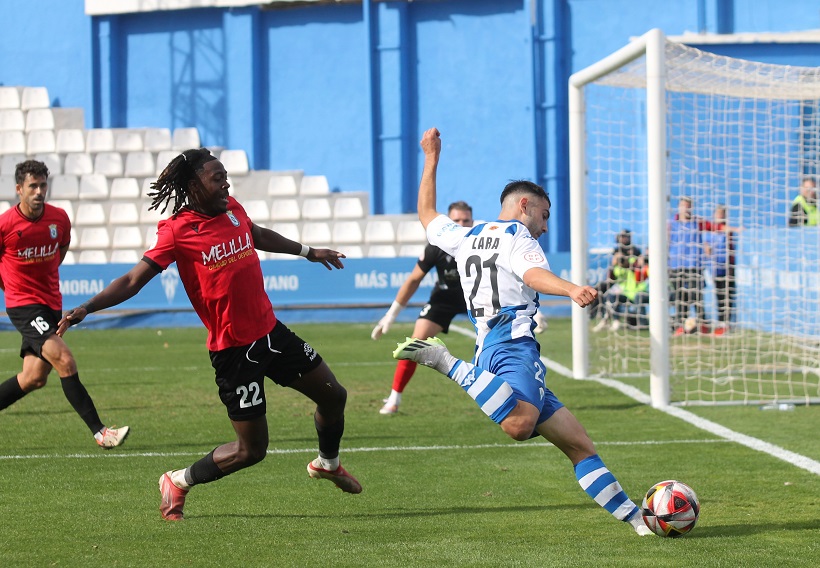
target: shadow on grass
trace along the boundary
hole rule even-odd
[[[820,529],[820,519],[807,522],[794,522],[772,523],[771,522],[756,524],[752,523],[747,524],[711,525],[704,526],[698,525],[694,528],[691,534],[687,534],[682,538],[691,539],[722,538],[752,535],[766,533],[773,533],[781,531],[801,531],[816,530]]]

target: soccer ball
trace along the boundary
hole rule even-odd
[[[647,492],[642,504],[642,515],[647,526],[656,534],[662,537],[676,538],[688,533],[693,529],[698,519],[700,510],[699,500],[691,487],[679,481],[673,480],[668,480],[657,483]]]

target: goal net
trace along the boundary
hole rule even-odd
[[[576,377],[602,376],[643,384],[650,377],[652,404],[757,404],[779,402],[805,404],[820,401],[820,226],[789,226],[790,210],[804,180],[820,174],[820,69],[764,64],[715,55],[668,40],[656,29],[600,62],[572,76],[570,83],[570,152],[574,280],[599,285],[604,301],[594,311],[575,308],[573,315],[573,364]],[[619,233],[629,229],[631,244],[641,250],[613,256]]]

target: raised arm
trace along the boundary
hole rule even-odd
[[[135,295],[155,276],[160,272],[142,259],[127,273],[111,282],[107,287],[92,298],[79,306],[66,312],[58,324],[57,335],[62,336],[70,326],[80,322],[90,313],[115,306],[129,299]]]
[[[418,216],[425,229],[432,220],[440,214],[436,210],[436,174],[441,148],[440,132],[434,127],[426,130],[420,143],[425,156],[424,166],[421,179],[418,196]]]

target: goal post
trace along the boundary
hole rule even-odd
[[[617,233],[628,228],[648,263],[648,302],[627,301],[611,290],[604,314],[611,314],[612,326],[593,326],[588,309],[573,308],[573,373],[576,378],[603,376],[648,382],[653,407],[671,404],[754,404],[766,402],[811,403],[820,399],[820,227],[788,227],[789,210],[804,176],[816,176],[820,167],[820,70],[751,62],[712,54],[670,41],[656,28],[595,64],[572,75],[569,84],[570,189],[573,281],[594,284],[607,277]],[[670,281],[669,225],[682,198],[690,200],[698,232],[698,292],[691,304],[680,304],[680,283]],[[718,208],[726,212],[726,226],[715,223]],[[682,320],[696,322],[683,332]]]

